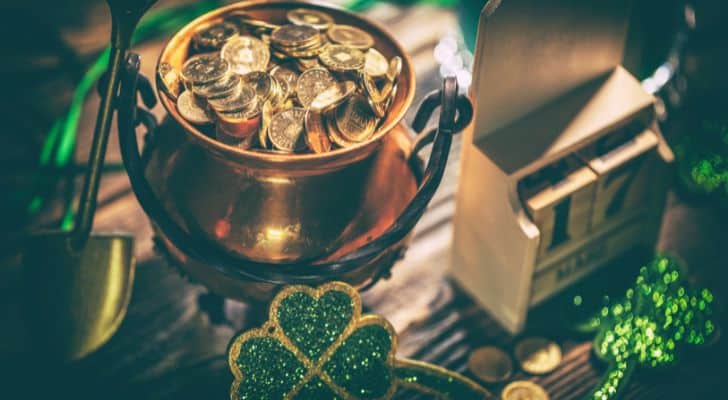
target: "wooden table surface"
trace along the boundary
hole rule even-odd
[[[132,299],[125,321],[110,342],[88,358],[76,364],[43,372],[43,376],[14,376],[6,371],[2,376],[24,388],[24,395],[0,398],[19,398],[206,399],[227,398],[231,377],[226,364],[225,348],[234,332],[251,327],[251,306],[230,301],[226,302],[227,323],[213,323],[200,308],[200,297],[206,290],[181,276],[154,252],[149,224],[130,191],[125,174],[109,174],[102,180],[102,193],[95,223],[96,231],[119,230],[133,232],[136,238],[137,270]],[[467,374],[467,356],[474,347],[493,343],[510,351],[517,338],[511,337],[470,300],[447,276],[460,146],[459,139],[454,142],[446,175],[430,208],[417,227],[414,240],[404,259],[394,268],[392,278],[381,282],[363,295],[366,308],[389,319],[400,334],[399,355],[432,362]],[[676,252],[690,263],[699,282],[710,287],[720,295],[727,293],[726,262],[723,249],[728,248],[724,214],[702,204],[687,203],[670,195],[658,248]],[[513,379],[529,379],[541,384],[553,399],[574,399],[584,395],[597,383],[605,367],[591,358],[590,338],[575,336],[560,322],[557,301],[534,311],[525,335],[543,335],[557,340],[563,347],[563,360],[557,371],[535,378],[517,370]],[[378,20],[403,44],[416,66],[418,98],[439,85],[438,67],[433,57],[433,48],[442,36],[457,31],[456,18],[452,13],[431,7],[396,8],[390,5],[380,5],[367,13]],[[728,355],[724,340],[708,351],[689,358],[675,369],[663,374],[639,374],[624,397],[628,399],[684,399],[723,398],[724,361]],[[84,108],[77,159],[85,159],[98,100],[94,97]],[[144,72],[150,76],[162,43],[157,42],[134,49],[142,55]],[[119,162],[118,146],[112,133],[108,162]],[[487,385],[497,398],[503,385]],[[412,393],[399,393],[398,398],[413,398]],[[161,117],[161,105],[154,110]],[[12,371],[12,366],[4,366],[3,370]],[[626,265],[634,271],[638,265]]]

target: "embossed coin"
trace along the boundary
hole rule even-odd
[[[341,45],[329,45],[319,56],[320,61],[328,68],[337,72],[356,71],[363,69],[365,65],[365,56],[363,52],[357,49]]]
[[[321,112],[326,112],[338,106],[356,91],[357,87],[355,83],[351,81],[344,81],[346,82],[336,83],[317,95],[311,103],[309,107]]]
[[[280,112],[274,115],[270,122],[268,136],[274,148],[282,151],[291,152],[303,150],[305,145],[303,136],[305,132],[305,119],[306,109],[295,107]]]
[[[485,346],[474,350],[470,355],[468,361],[468,367],[471,372],[480,379],[487,383],[497,383],[507,380],[511,375],[513,371],[513,363],[509,355],[499,348],[492,346]]]
[[[230,75],[212,83],[201,85],[192,85],[192,91],[199,96],[209,99],[213,99],[226,97],[234,95],[240,90],[241,80],[239,76],[235,74]]]
[[[183,65],[181,72],[182,78],[192,84],[204,84],[219,80],[229,72],[230,68],[229,62],[223,59],[216,53],[207,53],[194,56],[188,59]]]
[[[237,95],[216,99],[208,99],[208,103],[216,112],[235,112],[244,110],[251,106],[256,99],[255,91],[251,87],[243,85]]]
[[[365,57],[365,65],[364,69],[368,75],[375,78],[379,78],[384,77],[387,73],[389,66],[386,58],[380,52],[373,48],[367,50]]]
[[[289,86],[293,89],[295,86],[298,78],[298,74],[292,69],[287,66],[282,65],[278,65],[269,71],[272,76],[280,81],[286,81]]]
[[[535,337],[523,339],[516,345],[514,352],[517,359],[522,369],[526,372],[532,374],[545,374],[550,372],[557,368],[561,361],[562,357],[561,347],[554,342],[544,338]]]
[[[357,143],[344,138],[336,125],[334,118],[329,117],[324,119],[325,127],[331,141],[341,148],[347,148],[356,145]]]
[[[309,25],[321,31],[328,29],[333,23],[332,17],[322,12],[305,8],[292,9],[287,14],[287,18],[292,24],[299,25]]]
[[[402,60],[400,56],[395,56],[390,60],[386,75],[387,78],[390,82],[395,83],[401,73],[402,67]]]
[[[327,70],[320,68],[313,68],[305,71],[298,78],[296,85],[296,92],[298,100],[304,107],[308,107],[316,96],[320,93],[336,83],[336,81]]]
[[[212,118],[210,117],[204,107],[197,103],[197,101],[191,91],[184,91],[178,96],[177,103],[177,108],[180,114],[183,118],[191,123],[200,125],[204,124],[208,124],[213,122]]]
[[[371,35],[360,29],[349,25],[333,25],[328,29],[327,34],[328,37],[332,42],[360,49],[368,49],[374,45],[374,40]]]
[[[198,29],[193,36],[192,40],[197,50],[219,50],[222,45],[229,39],[239,33],[238,27],[234,24],[230,22],[218,22]]]
[[[507,385],[503,390],[501,394],[501,400],[549,400],[550,397],[542,387],[530,381],[516,381]]]
[[[361,142],[366,140],[371,137],[375,129],[377,121],[366,99],[360,95],[349,96],[349,98],[335,110],[335,120],[336,126],[344,138],[353,142]]]
[[[310,107],[306,112],[305,123],[305,141],[307,146],[315,153],[323,153],[331,150],[332,144],[327,134],[323,119],[323,114],[319,111]]]
[[[231,14],[230,18],[238,21],[244,25],[255,30],[257,30],[265,32],[269,32],[279,27],[280,26],[256,18],[244,12],[240,11],[236,11]]]
[[[270,54],[268,46],[259,39],[249,36],[236,36],[227,41],[220,51],[221,57],[229,62],[233,72],[242,75],[254,71],[264,71],[266,68],[270,59]]]
[[[259,71],[253,71],[242,76],[243,85],[250,87],[254,90],[256,95],[263,101],[267,101],[272,95],[273,83],[271,76],[265,72]]]
[[[162,85],[161,86],[162,90],[169,96],[176,100],[180,93],[180,78],[176,71],[169,63],[165,62],[161,62],[158,66],[157,71],[157,75]]]
[[[295,60],[299,70],[303,71],[314,68],[320,68],[322,67],[318,60],[318,58],[299,58]]]
[[[309,45],[320,39],[319,31],[314,27],[307,25],[299,25],[289,24],[278,27],[271,32],[271,42],[278,47],[297,47]]]

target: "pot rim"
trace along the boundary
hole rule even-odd
[[[383,38],[396,52],[402,59],[402,73],[400,77],[400,89],[396,95],[401,105],[395,115],[389,116],[369,140],[346,148],[341,148],[324,153],[298,154],[281,154],[242,149],[225,144],[207,136],[180,115],[176,108],[176,103],[158,86],[156,90],[163,106],[169,115],[184,128],[185,133],[207,149],[225,158],[240,161],[250,161],[265,165],[280,166],[284,164],[289,167],[303,166],[310,167],[315,164],[331,166],[346,164],[365,158],[381,144],[381,139],[391,131],[400,122],[411,105],[415,94],[415,72],[410,58],[399,43],[379,24],[359,16],[338,6],[318,1],[278,0],[249,0],[232,4],[207,12],[188,23],[168,40],[157,60],[156,71],[161,63],[170,59],[173,48],[179,48],[183,42],[190,37],[195,28],[234,10],[245,10],[251,7],[295,7],[310,8],[341,13],[361,22],[360,26],[376,37]],[[403,82],[407,89],[406,93],[401,90]],[[401,98],[399,93],[405,93]]]

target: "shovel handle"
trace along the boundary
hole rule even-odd
[[[244,279],[273,284],[315,284],[334,279],[357,268],[365,261],[374,259],[391,246],[403,240],[411,231],[426,209],[440,183],[446,166],[453,135],[469,123],[472,116],[472,107],[466,96],[458,96],[458,87],[455,78],[445,78],[442,89],[431,93],[423,101],[424,106],[414,130],[421,131],[435,108],[440,107],[440,117],[437,129],[420,136],[421,147],[427,142],[433,141],[432,150],[417,193],[399,217],[381,236],[332,262],[294,263],[264,263],[245,260],[224,251],[206,238],[193,237],[172,219],[156,196],[144,174],[144,165],[139,149],[135,128],[145,118],[149,133],[155,128],[148,123],[149,112],[136,105],[137,83],[139,79],[139,56],[131,53],[127,59],[125,74],[121,87],[118,124],[121,153],[134,191],[142,208],[164,235],[183,253],[204,263],[233,278]],[[417,153],[413,152],[410,157],[411,164],[420,163]]]

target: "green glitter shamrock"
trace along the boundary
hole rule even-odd
[[[674,259],[660,255],[647,266],[642,267],[633,287],[627,290],[625,297],[619,302],[603,309],[600,316],[607,321],[594,341],[594,350],[598,356],[610,362],[610,367],[601,383],[587,398],[597,400],[615,399],[620,396],[636,367],[654,368],[667,367],[675,364],[681,351],[685,351],[687,345],[702,345],[716,329],[711,319],[713,296],[708,289],[696,290],[689,288],[680,268]]]
[[[361,315],[362,304],[357,290],[345,283],[333,282],[314,288],[303,286],[287,286],[275,297],[269,309],[269,320],[261,327],[247,331],[234,338],[228,352],[230,368],[234,376],[231,392],[231,400],[314,399],[318,400],[339,399],[390,399],[399,386],[430,394],[441,399],[455,399],[462,400],[491,398],[490,393],[468,378],[430,364],[395,358],[397,336],[390,323],[379,315]]]
[[[724,205],[728,205],[728,123],[715,120],[704,120],[700,128],[694,134],[681,136],[674,145],[674,150],[681,182],[692,192],[710,196],[714,196],[722,201]]]

